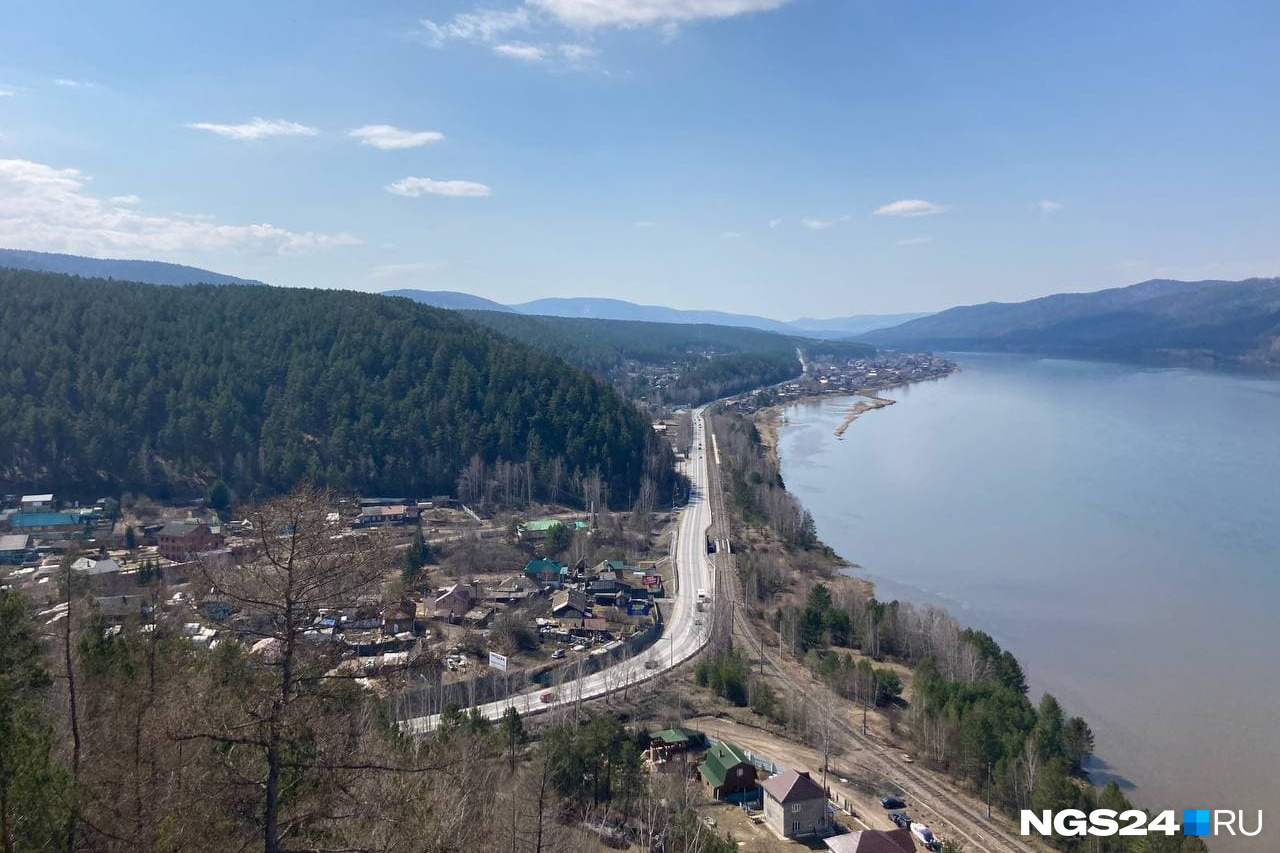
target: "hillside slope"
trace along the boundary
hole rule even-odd
[[[885,347],[1042,353],[1068,356],[1211,365],[1280,368],[1280,278],[1236,282],[1151,280],[1127,287],[1088,293],[1060,294],[1020,303],[993,303],[955,308],[892,328],[868,332],[857,339]]]
[[[598,469],[618,501],[636,493],[645,474],[664,484],[671,468],[645,417],[612,388],[578,369],[468,322],[460,315],[373,294],[239,285],[169,288],[0,269],[0,339],[0,412],[0,479],[9,491],[32,488],[89,496],[106,489],[188,493],[219,476],[241,493],[283,491],[305,476],[339,488],[414,496],[453,492],[458,473],[474,454],[487,461],[529,462],[536,481],[554,467],[563,481]]]
[[[67,274],[95,278],[103,278],[162,285],[187,285],[200,283],[217,284],[262,284],[259,282],[188,266],[158,261],[106,259],[74,255],[11,249],[0,249],[0,267]]]

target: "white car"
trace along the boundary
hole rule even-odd
[[[912,834],[930,851],[941,849],[941,842],[926,824],[912,822],[910,828]]]

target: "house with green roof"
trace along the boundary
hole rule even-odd
[[[699,773],[714,799],[740,801],[758,797],[757,769],[743,750],[726,742],[718,742],[711,747],[703,761],[698,766]]]
[[[689,730],[678,727],[651,732],[649,734],[650,743],[664,749],[668,752],[676,752],[699,748],[705,743],[705,737],[703,733],[695,730]]]
[[[543,583],[561,584],[568,573],[567,567],[550,558],[539,558],[529,562],[523,571],[526,576]]]

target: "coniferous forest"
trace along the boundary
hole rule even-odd
[[[476,457],[485,463],[506,462],[525,466],[536,498],[544,486],[599,474],[613,503],[629,502],[649,478],[659,494],[669,494],[670,452],[656,441],[645,417],[612,387],[562,361],[500,336],[456,314],[373,294],[236,285],[174,288],[0,268],[0,412],[0,478],[17,489],[37,487],[76,497],[131,489],[162,497],[198,492],[220,477],[242,496],[279,493],[305,478],[334,488],[410,496],[452,493],[461,470]]]

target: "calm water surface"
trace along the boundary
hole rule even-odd
[[[1093,724],[1101,761],[1094,778],[1114,776],[1139,788],[1130,796],[1150,808],[1263,808],[1272,840],[1236,845],[1215,843],[1213,850],[1273,850],[1280,817],[1280,432],[1280,380],[1019,357],[959,355],[963,371],[948,378],[887,393],[898,404],[865,414],[839,439],[833,435],[851,401],[839,398],[788,407],[779,445],[786,483],[815,516],[821,536],[877,583],[878,596],[943,605],[964,622],[986,629],[1024,662],[1036,690],[1047,689]]]

